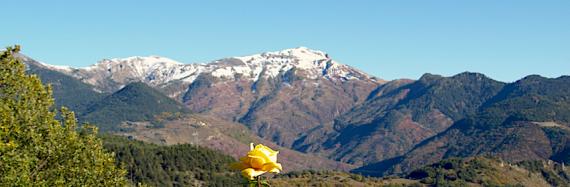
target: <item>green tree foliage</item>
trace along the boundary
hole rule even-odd
[[[125,86],[124,88],[88,106],[85,112],[80,118],[83,121],[95,124],[103,131],[118,130],[117,125],[125,121],[151,121],[157,116],[167,112],[172,114],[179,113],[187,113],[188,109],[183,105],[145,84],[146,83],[136,82]]]
[[[56,113],[52,110],[53,100],[50,87],[44,87],[37,76],[25,74],[25,65],[12,56],[19,51],[19,46],[14,47],[0,53],[0,186],[122,186],[127,185],[127,181],[124,177],[125,171],[115,166],[114,155],[103,150],[102,143],[96,136],[96,128],[82,128],[78,133],[74,113],[63,108],[61,113],[62,121],[55,119]]]
[[[92,86],[85,83],[76,78],[66,74],[39,66],[39,62],[34,61],[29,59],[27,73],[34,74],[38,76],[44,84],[50,84],[56,107],[60,107],[64,106],[75,112],[78,117],[83,113],[90,104],[100,100],[106,95],[95,91]]]
[[[238,186],[243,183],[242,178],[238,173],[231,170],[227,167],[236,160],[220,152],[197,146],[186,144],[167,146],[161,146],[128,139],[124,137],[106,135],[103,136],[105,148],[116,153],[117,161],[125,167],[128,171],[127,178],[134,183],[141,183],[153,186],[194,186],[198,185],[213,186]]]
[[[570,172],[564,168],[561,164],[554,162],[549,163],[545,161],[540,161],[534,160],[536,161],[524,161],[517,163],[517,165],[526,169],[530,172],[535,173],[540,173],[545,180],[552,186],[566,186],[570,185]]]
[[[529,181],[543,180],[554,186],[568,186],[570,179],[567,173],[560,164],[553,162],[549,165],[547,161],[525,161],[518,163],[515,168],[510,164],[493,157],[472,157],[470,158],[449,158],[433,164],[422,167],[413,171],[405,177],[409,179],[418,180],[424,184],[436,186],[468,186],[468,184],[478,184],[484,186],[526,186],[530,185],[535,186],[540,183],[533,183],[521,184],[519,180],[525,178]],[[529,173],[525,176],[525,170]]]
[[[323,186],[327,187],[331,186],[389,186],[383,184],[392,184],[388,179],[384,181],[379,178],[366,177],[361,175],[342,172],[340,171],[330,171],[322,170],[324,171],[312,170],[306,170],[302,171],[295,171],[274,175],[268,182],[273,186]],[[413,181],[409,181],[410,185],[405,185],[401,183],[393,183],[393,186],[401,187],[404,186],[412,186]]]
[[[484,106],[480,108],[480,112],[476,116],[477,125],[482,126],[495,126],[500,125],[509,118],[521,121],[549,121],[562,122],[566,123],[570,122],[570,102],[568,102],[570,97],[570,76],[563,76],[556,78],[547,78],[536,75],[531,75],[506,86],[495,96],[486,102]]]

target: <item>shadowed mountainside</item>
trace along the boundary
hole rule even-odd
[[[365,166],[354,171],[377,175],[405,172],[425,164],[430,164],[449,157],[465,157],[486,154],[497,156],[508,161],[515,162],[527,160],[542,160],[549,159],[561,162],[569,163],[570,141],[569,121],[570,123],[570,77],[565,76],[553,79],[536,76],[529,76],[516,82],[507,85],[494,97],[485,103],[475,114],[458,121],[447,130],[419,144],[412,150],[400,157],[391,160]]]
[[[367,101],[336,119],[333,123],[320,126],[308,132],[294,144],[294,148],[306,152],[326,153],[328,157],[350,163],[362,164],[391,158],[405,153],[418,143],[447,129],[453,122],[473,113],[489,99],[498,93],[504,84],[488,78],[482,74],[474,73],[464,73],[449,77],[443,77],[435,75],[427,74],[417,81],[405,80],[398,80],[389,82],[381,86],[371,93]]]

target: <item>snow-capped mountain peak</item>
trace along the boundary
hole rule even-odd
[[[281,72],[287,71],[293,68],[305,71],[307,78],[315,79],[321,77],[329,78],[354,79],[370,79],[371,77],[365,73],[346,65],[341,64],[330,58],[328,54],[322,51],[310,49],[306,47],[298,47],[274,52],[267,52],[250,56],[236,57],[234,58],[241,60],[248,66],[253,68],[256,75],[263,70],[267,75],[267,77],[272,77],[276,76]]]
[[[74,76],[80,78],[86,82],[95,85],[103,79],[110,79],[119,84],[125,84],[130,82],[139,81],[147,83],[154,86],[163,84],[175,80],[187,78],[192,74],[200,71],[201,68],[197,65],[193,64],[184,64],[174,60],[165,57],[155,56],[141,57],[143,56],[131,56],[133,57],[122,58],[104,59],[95,64],[88,67],[76,69],[73,73]]]
[[[279,51],[271,52],[267,52],[259,54],[252,55],[239,57],[234,57],[241,60],[245,62],[250,62],[257,63],[261,62],[266,63],[292,63],[297,66],[301,67],[305,67],[310,68],[315,61],[325,60],[328,59],[328,55],[322,51],[314,50],[309,49],[305,47],[300,47],[296,48],[287,49]]]
[[[303,59],[309,61],[319,60],[324,59],[328,59],[328,55],[325,52],[317,50],[313,50],[306,47],[299,47],[295,48],[287,49],[281,51],[275,52],[269,52],[264,54],[272,54],[289,56],[298,58],[299,59]]]
[[[87,83],[100,87],[115,87],[125,85],[131,82],[141,81],[153,86],[167,85],[173,81],[183,82],[187,84],[192,83],[199,75],[206,74],[225,80],[232,80],[238,77],[252,81],[256,81],[262,78],[274,78],[293,70],[301,76],[310,79],[318,79],[322,78],[339,81],[345,81],[354,79],[372,81],[377,81],[365,73],[346,65],[338,63],[330,58],[328,54],[324,52],[303,47],[298,47],[274,52],[268,52],[246,56],[225,58],[204,64],[184,64],[168,58],[157,56],[151,56],[145,57],[137,56],[122,58],[104,59],[93,65],[83,68],[77,68],[59,67],[46,65],[48,68],[72,75]]]
[[[39,61],[33,59],[25,55],[20,53],[16,53],[15,56],[20,59],[24,62],[31,64],[38,65],[48,69],[64,72],[68,72],[72,70],[73,68],[69,66],[55,65],[49,64]]]
[[[150,68],[155,67],[166,67],[184,65],[177,61],[168,58],[157,56],[150,56],[146,57],[138,56],[131,56],[133,57],[122,58],[104,59],[95,64],[88,67],[81,69],[95,69],[101,67],[111,68],[116,65],[121,66],[129,66],[136,69],[144,69],[141,71],[145,71]]]

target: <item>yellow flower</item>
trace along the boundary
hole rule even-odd
[[[268,147],[261,144],[259,144],[254,147],[254,143],[250,143],[250,150],[245,157],[240,158],[240,162],[234,163],[231,167],[235,169],[241,170],[242,175],[252,181],[254,177],[261,175],[267,172],[278,173],[282,170],[281,164],[277,163],[277,157],[278,151],[275,151]]]

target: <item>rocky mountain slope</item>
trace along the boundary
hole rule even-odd
[[[465,157],[486,154],[493,155],[512,162],[528,160],[553,160],[566,163],[570,163],[570,77],[566,76],[553,79],[536,76],[529,76],[516,82],[504,86],[498,94],[487,101],[478,109],[476,113],[454,123],[450,128],[439,134],[424,141],[402,156],[365,166],[357,170],[369,172],[369,174],[396,173],[409,171],[419,166],[436,162],[449,157]]]
[[[69,106],[83,114],[95,114],[99,111],[113,111],[90,118],[96,120],[111,118],[116,121],[105,121],[103,125],[111,125],[125,135],[147,141],[164,144],[187,143],[216,147],[233,155],[245,151],[236,148],[253,141],[266,143],[287,151],[288,162],[296,168],[317,167],[346,169],[356,165],[365,166],[353,171],[373,175],[380,175],[409,172],[422,165],[431,164],[450,157],[467,157],[489,154],[511,161],[546,159],[568,163],[570,156],[570,89],[568,77],[550,79],[537,76],[530,76],[510,84],[495,81],[479,73],[463,73],[449,77],[426,74],[418,80],[396,80],[388,82],[377,79],[348,66],[337,63],[326,53],[305,48],[297,48],[242,57],[226,58],[206,64],[183,64],[161,57],[138,57],[105,60],[86,68],[75,68],[47,65],[22,56],[32,73],[38,73],[43,80],[52,84],[58,105]],[[188,109],[196,116],[206,116],[210,124],[233,124],[211,128],[184,122],[184,111]],[[130,111],[145,116],[141,118],[127,118],[119,111]],[[140,88],[128,93],[146,93],[148,99],[137,99],[136,94],[121,94],[133,88]],[[163,105],[172,106],[176,109],[145,112]],[[237,134],[221,132],[234,129]],[[120,101],[130,101],[122,105]],[[256,135],[244,135],[251,132]],[[139,107],[132,110],[128,107]]]
[[[303,71],[302,77],[308,79],[315,79],[324,78],[344,81],[351,80],[363,80],[378,81],[372,76],[346,65],[341,64],[333,60],[324,52],[301,47],[273,52],[268,52],[247,56],[225,58],[208,63],[196,64],[184,64],[164,57],[156,56],[143,57],[139,56],[124,58],[104,59],[89,67],[77,68],[62,66],[56,66],[40,63],[43,67],[73,76],[88,84],[95,86],[99,90],[105,92],[113,92],[125,85],[134,82],[143,82],[154,87],[167,87],[172,84],[183,82],[188,85],[192,83],[203,73],[219,79],[228,80],[242,79],[256,82],[261,79],[277,78],[293,69]]]
[[[285,171],[294,171],[310,169],[336,170],[347,171],[354,168],[354,166],[320,157],[309,155],[283,147],[279,146],[272,142],[261,138],[251,133],[251,131],[242,125],[221,120],[216,117],[192,114],[194,115],[185,115],[176,119],[162,121],[162,128],[157,128],[152,124],[148,122],[136,122],[124,123],[121,127],[123,130],[117,134],[129,137],[135,139],[160,145],[170,145],[187,144],[198,145],[223,152],[237,159],[248,152],[250,142],[261,143],[271,147],[279,151],[279,162],[283,164]]]
[[[338,63],[323,52],[302,47],[274,52],[268,52],[254,55],[221,59],[205,64],[183,64],[166,58],[154,56],[148,57],[133,57],[122,59],[105,59],[94,65],[84,68],[61,67],[41,64],[47,69],[74,77],[102,92],[114,92],[131,82],[144,82],[172,98],[184,104],[194,112],[211,115],[227,120],[244,123],[260,136],[289,147],[299,134],[320,124],[328,123],[357,104],[364,101],[372,89],[384,82],[349,66]]]
[[[372,92],[367,101],[336,119],[333,123],[320,126],[308,132],[295,142],[294,147],[305,152],[325,153],[328,157],[350,163],[360,164],[378,161],[391,158],[402,154],[413,148],[416,144],[445,130],[455,121],[461,119],[465,116],[474,112],[488,99],[497,94],[504,84],[488,78],[482,74],[472,73],[463,73],[450,77],[445,77],[428,74],[421,77],[418,81],[404,80],[398,80],[386,83]]]

